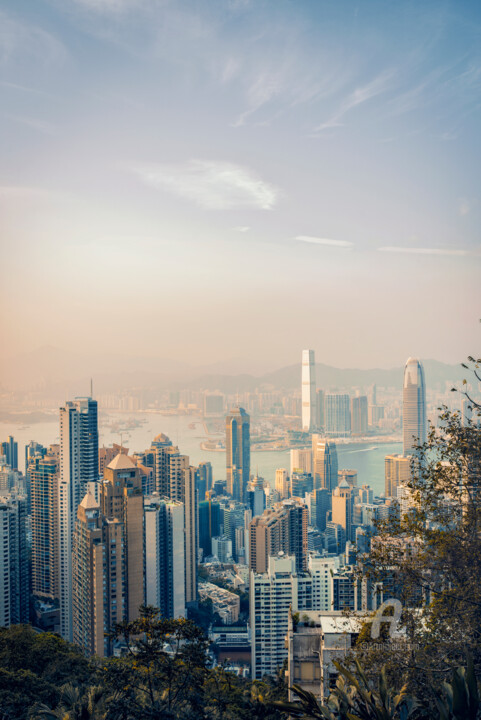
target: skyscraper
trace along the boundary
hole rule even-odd
[[[58,517],[60,608],[60,629],[62,637],[69,641],[73,641],[72,610],[72,540],[78,507],[90,484],[93,490],[98,483],[98,425],[97,402],[89,397],[67,402],[60,410],[60,472],[58,494]]]
[[[185,600],[185,558],[184,535],[184,504],[160,498],[158,493],[144,499],[145,521],[145,577],[146,603],[159,608],[163,617],[170,618],[186,617]]]
[[[314,485],[314,489],[321,488],[325,488],[332,492],[338,483],[338,461],[336,444],[323,438],[319,435],[312,435],[312,442],[313,468]]]
[[[424,371],[422,364],[417,358],[409,358],[406,363],[404,372],[403,395],[403,456],[412,455],[416,445],[423,444],[426,440],[427,427],[426,406],[426,397]]]
[[[351,399],[351,431],[353,435],[366,435],[368,428],[368,401],[367,396],[356,396]]]
[[[144,545],[142,480],[140,470],[129,457],[123,454],[118,454],[107,467],[104,472],[104,481],[101,486],[100,503],[103,515],[110,520],[116,519],[121,523],[123,540],[125,567],[123,572],[125,589],[125,619],[131,621],[137,619],[139,608],[144,603],[143,580],[143,561]]]
[[[183,471],[184,497],[184,518],[185,540],[185,597],[186,603],[191,603],[197,600],[197,570],[199,539],[198,536],[198,504],[196,486],[196,467],[189,466]]]
[[[349,394],[335,393],[333,394],[325,394],[325,414],[324,414],[326,434],[332,436],[345,437],[350,435],[351,429],[350,399]]]
[[[267,572],[270,557],[277,555],[281,551],[295,557],[297,571],[302,573],[307,567],[307,542],[308,508],[302,501],[296,498],[291,499],[275,504],[274,508],[265,510],[263,515],[252,518],[249,527],[249,567],[256,572]]]
[[[107,656],[111,654],[111,640],[106,634],[114,624],[124,620],[124,588],[123,539],[122,524],[117,518],[110,520],[104,517],[97,502],[91,493],[87,493],[78,507],[77,516],[73,537],[72,627],[73,640],[89,655]]]
[[[411,457],[409,456],[405,457],[400,455],[393,454],[385,456],[385,493],[386,497],[397,497],[397,488],[402,485],[402,486],[407,485],[411,477]]]
[[[18,497],[11,495],[7,497],[0,497],[0,626],[9,626],[10,624],[27,623],[29,619],[29,563],[27,539],[27,497]]]
[[[232,495],[234,499],[243,502],[250,477],[250,417],[243,408],[237,407],[232,410],[230,414],[226,417],[226,466],[227,492]]]
[[[7,441],[1,443],[0,448],[0,455],[4,455],[6,459],[6,464],[10,466],[13,469],[18,469],[18,443],[15,441],[13,436],[8,436]]]
[[[35,457],[30,459],[28,469],[31,486],[31,493],[32,559],[32,594],[52,599],[59,598],[58,532],[58,495],[59,465],[58,460],[55,456],[39,454]]]
[[[301,387],[302,403],[302,431],[309,432],[313,430],[316,422],[317,410],[316,394],[315,371],[315,359],[313,350],[302,350],[302,383]]]

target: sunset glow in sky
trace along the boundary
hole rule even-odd
[[[479,346],[481,255],[481,5],[476,1],[287,0],[5,0],[0,6],[0,282],[2,357],[33,351],[45,344],[76,350],[180,358],[194,365],[232,358],[254,358],[271,369],[299,361],[301,348],[312,347],[318,361],[341,366],[400,366],[409,355],[458,363]]]

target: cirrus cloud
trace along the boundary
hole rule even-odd
[[[377,249],[381,252],[412,254],[425,255],[435,255],[458,256],[464,256],[469,254],[467,250],[458,249],[436,248],[405,247],[395,246],[386,246]]]
[[[327,238],[323,238],[310,236],[298,235],[295,239],[302,242],[320,245],[346,248],[349,247],[353,247],[353,243],[348,241],[343,240],[339,240]]]
[[[278,200],[280,193],[276,187],[260,178],[248,168],[227,162],[193,160],[184,164],[165,164],[143,165],[134,169],[143,183],[160,190],[165,190],[207,209],[228,209],[238,207],[251,207],[268,210],[274,206]]]

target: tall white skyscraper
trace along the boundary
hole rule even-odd
[[[424,371],[422,364],[417,358],[409,358],[406,363],[404,372],[403,395],[403,452],[404,456],[415,454],[414,447],[419,444],[423,444],[426,440],[427,430],[426,403],[426,397]]]
[[[302,350],[302,431],[309,432],[315,428],[317,404],[316,393],[315,370],[315,356],[313,350]]]
[[[58,488],[58,539],[60,614],[60,631],[63,638],[69,641],[73,641],[72,588],[72,566],[73,536],[78,506],[90,487],[95,497],[95,486],[98,482],[98,433],[97,402],[89,397],[67,402],[60,410],[60,474]]]

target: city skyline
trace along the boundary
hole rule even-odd
[[[408,2],[393,6],[374,0],[359,4],[288,2],[169,3],[146,0],[40,0],[36,4],[6,1],[1,10],[0,56],[1,130],[0,214],[2,222],[2,360],[52,344],[76,352],[79,343],[105,354],[135,331],[130,354],[207,364],[255,355],[260,364],[275,356],[279,367],[295,361],[298,347],[312,347],[328,365],[391,366],[410,348],[416,356],[454,362],[473,352],[479,307],[479,108],[481,10],[476,2]],[[162,339],[152,330],[162,316]]]

